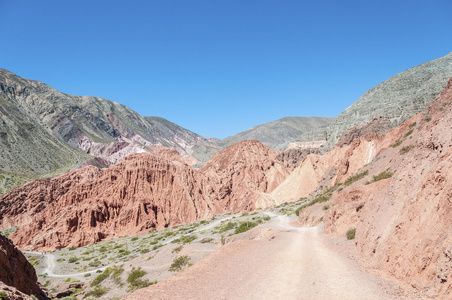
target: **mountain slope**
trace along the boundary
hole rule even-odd
[[[151,117],[145,118],[123,105],[102,98],[86,96],[75,96],[62,93],[43,83],[22,78],[8,71],[0,69],[0,148],[3,154],[0,158],[0,170],[5,174],[23,175],[31,177],[48,173],[58,173],[75,167],[93,156],[104,159],[111,164],[117,163],[130,153],[150,151],[149,146],[156,145],[175,147],[183,155],[193,154],[192,146],[203,146],[218,150],[217,140],[202,137],[162,118]]]
[[[320,117],[286,117],[281,119],[267,123],[255,126],[245,131],[226,138],[221,141],[223,146],[228,146],[244,140],[258,140],[270,148],[279,150],[285,147],[288,143],[293,141],[306,132],[318,127],[326,125],[332,118]]]
[[[452,52],[443,57],[433,60],[407,70],[396,75],[371,89],[365,93],[355,102],[329,123],[327,127],[322,130],[328,139],[327,149],[331,149],[341,136],[344,131],[355,125],[369,122],[373,119],[382,117],[391,120],[395,127],[396,126],[407,120],[425,108],[427,104],[434,100],[437,95],[444,89],[448,81],[452,76]]]

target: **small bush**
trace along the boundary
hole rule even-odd
[[[91,273],[88,273],[84,274],[84,277],[90,277],[91,275]]]
[[[405,133],[404,137],[406,138],[407,137],[413,133],[413,129],[411,129],[406,133]]]
[[[121,266],[117,267],[116,265],[112,267],[111,277],[118,285],[122,285],[121,281],[120,276],[124,271],[123,267]]]
[[[129,275],[127,279],[127,281],[129,284],[129,290],[132,291],[137,289],[146,287],[152,284],[154,284],[158,281],[150,282],[147,280],[143,280],[142,277],[148,273],[146,272],[140,268],[137,269],[133,268]]]
[[[69,258],[68,262],[70,263],[74,263],[79,260],[78,259],[78,258],[73,256]]]
[[[140,249],[140,253],[143,254],[145,254],[151,251],[150,250],[149,248],[142,248],[144,249]]]
[[[169,269],[170,272],[173,272],[180,271],[186,266],[189,264],[190,258],[189,256],[179,256],[181,257],[176,257],[173,261]]]
[[[415,127],[417,123],[415,122],[414,122],[410,124],[409,127],[410,128],[411,128]]]
[[[347,179],[344,183],[345,186],[348,186],[357,181],[358,181],[363,178],[367,175],[368,175],[368,170],[365,171],[360,173],[352,176]]]
[[[98,285],[103,281],[109,277],[112,270],[111,268],[106,268],[100,275],[96,276],[96,278],[91,282],[90,286],[92,287]]]
[[[182,250],[183,246],[182,245],[172,250],[172,253],[178,253]]]
[[[392,146],[392,148],[395,148],[401,145],[403,141],[404,140],[399,140],[395,142]]]
[[[355,239],[356,228],[351,228],[353,229],[349,229],[346,234],[347,239],[350,240]]]
[[[392,177],[393,173],[388,170],[386,170],[377,175],[374,175],[371,181],[366,182],[366,185],[381,180],[385,179],[390,178]]]
[[[89,263],[89,266],[93,267],[97,267],[101,265],[101,262],[100,261],[96,259],[96,260],[93,261]]]
[[[326,204],[321,208],[324,210],[328,210],[330,208],[330,204]]]
[[[243,222],[236,228],[234,233],[237,234],[244,232],[245,232],[258,225],[259,224],[255,222],[251,222],[247,221],[245,222]]]
[[[72,251],[78,248],[72,246],[72,247],[67,248],[71,251]]]
[[[429,122],[433,119],[429,116],[427,116],[425,119],[426,122]]]
[[[0,291],[0,299],[8,299],[8,295],[7,294],[5,291]]]
[[[413,148],[415,147],[412,145],[408,145],[410,146],[406,146],[402,147],[402,148],[399,152],[400,155],[403,155],[407,153]]]
[[[108,252],[108,248],[104,246],[103,246],[99,248],[99,252],[102,253],[106,252],[107,250]]]
[[[94,298],[98,298],[100,297],[106,293],[107,293],[108,289],[106,287],[96,286],[93,290],[87,293],[84,297],[85,298],[91,296],[96,297]]]

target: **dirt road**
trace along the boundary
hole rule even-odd
[[[387,284],[381,280],[361,270],[357,263],[329,249],[324,243],[319,227],[307,227],[301,228],[292,226],[288,217],[278,216],[261,228],[260,239],[237,241],[226,245],[185,271],[155,285],[138,291],[125,299],[285,299],[388,299],[392,298],[382,286]]]

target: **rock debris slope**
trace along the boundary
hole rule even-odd
[[[41,179],[30,182],[7,193],[0,198],[0,219],[2,228],[21,226],[10,236],[16,244],[26,248],[37,249],[51,249],[72,246],[86,245],[106,238],[149,231],[153,228],[160,229],[211,217],[232,210],[237,211],[250,210],[273,203],[265,194],[273,190],[288,174],[283,165],[276,161],[277,152],[256,141],[245,141],[227,148],[218,154],[200,171],[180,162],[173,162],[148,153],[134,154],[108,169],[100,169],[92,165],[51,179]]]

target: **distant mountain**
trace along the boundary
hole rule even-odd
[[[452,52],[445,56],[409,69],[394,76],[366,92],[355,102],[330,122],[324,128],[316,128],[300,137],[301,141],[311,141],[319,137],[326,136],[328,140],[325,149],[331,149],[345,131],[355,125],[369,122],[375,118],[382,118],[389,119],[392,123],[394,127],[402,123],[424,109],[445,87],[448,81],[452,76]]]
[[[202,137],[162,118],[154,117],[144,117],[124,105],[97,97],[64,94],[41,82],[22,78],[4,69],[0,69],[0,152],[0,188],[8,189],[32,178],[54,175],[78,166],[88,159],[95,157],[104,159],[111,164],[115,164],[131,153],[148,151],[152,152],[152,147],[156,145],[176,148],[182,155],[195,155],[202,163],[205,153],[212,155],[212,150],[219,151],[218,140]],[[197,155],[196,150],[200,150],[201,154]]]
[[[255,126],[245,131],[229,137],[222,140],[221,143],[224,147],[231,145],[244,140],[258,140],[270,148],[279,150],[285,147],[290,142],[295,140],[306,132],[322,126],[326,126],[330,122],[331,118],[321,117],[287,117],[267,123]]]

